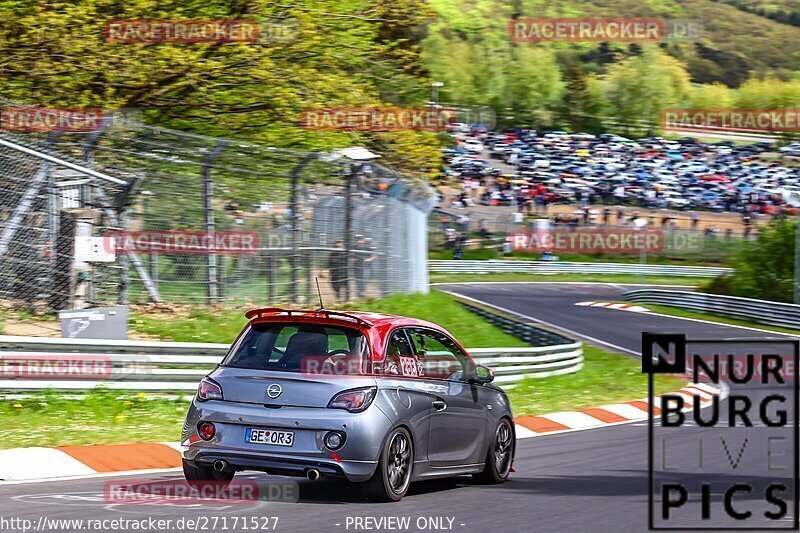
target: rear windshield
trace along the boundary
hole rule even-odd
[[[364,374],[369,358],[369,351],[366,337],[357,330],[345,327],[313,324],[300,324],[262,323],[252,325],[239,340],[222,363],[223,366],[260,370],[312,373],[346,374]]]

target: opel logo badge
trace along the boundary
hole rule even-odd
[[[269,398],[274,399],[278,397],[282,394],[282,386],[276,383],[272,383],[267,389],[266,392]]]

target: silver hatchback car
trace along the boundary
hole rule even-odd
[[[184,474],[194,488],[206,482],[229,483],[237,471],[256,470],[276,475],[293,475],[315,480],[324,475],[361,483],[368,498],[379,501],[398,501],[406,494],[412,481],[470,474],[487,483],[503,483],[512,470],[515,448],[514,420],[506,394],[494,384],[492,371],[474,363],[464,348],[443,328],[422,320],[360,312],[344,313],[326,310],[300,311],[266,308],[245,313],[250,320],[218,367],[202,380],[187,415],[182,434]]]

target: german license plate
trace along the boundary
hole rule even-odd
[[[269,429],[246,428],[244,443],[252,443],[290,447],[294,445],[294,432],[290,431],[286,431]]]

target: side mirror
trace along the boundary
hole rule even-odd
[[[493,371],[487,367],[482,365],[476,365],[474,371],[474,375],[473,382],[480,384],[484,384],[489,383],[493,381],[495,376]]]

